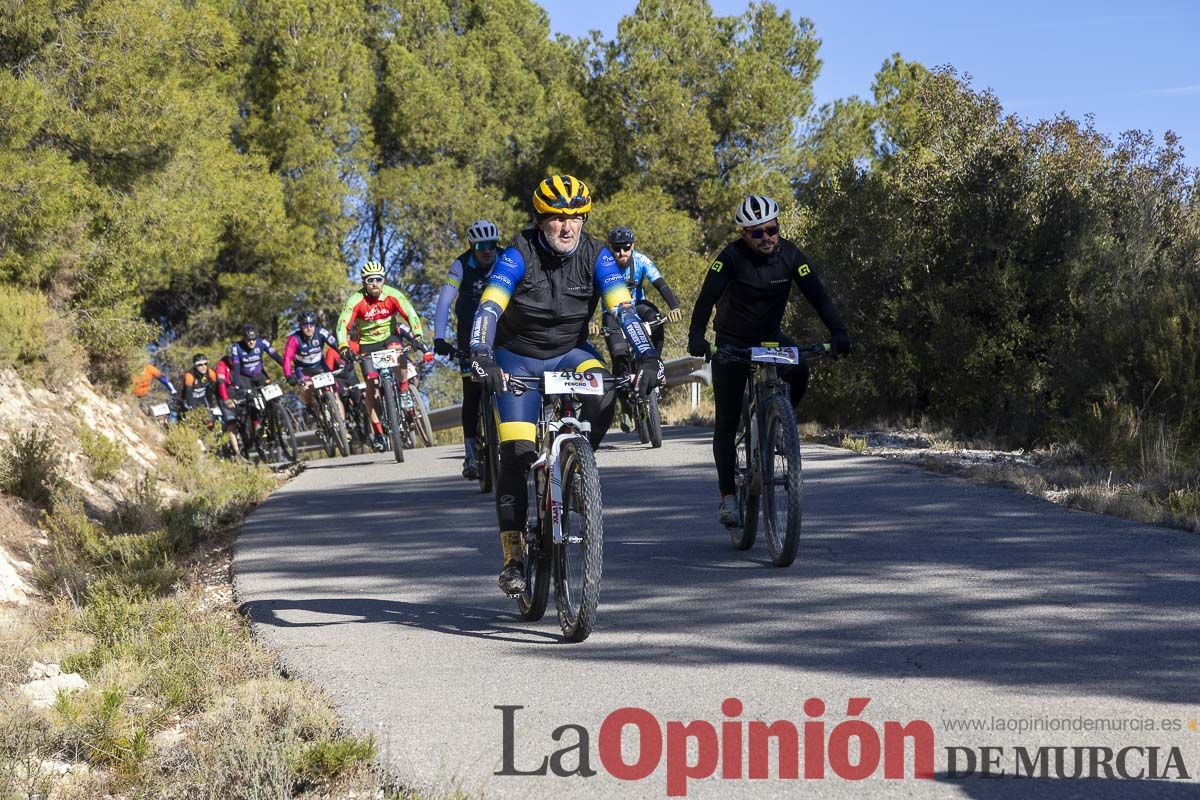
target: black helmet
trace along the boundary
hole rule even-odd
[[[252,343],[258,340],[259,334],[256,325],[248,323],[243,325],[242,329],[243,337],[243,341],[250,342]]]
[[[194,366],[199,364],[208,362],[208,358],[205,354],[201,353],[195,353],[193,356],[192,362]]]
[[[308,325],[317,325],[317,316],[315,312],[308,310],[300,312],[297,317],[297,324],[301,326]]]
[[[632,245],[634,242],[634,234],[631,228],[620,226],[611,230],[608,235],[608,241],[610,245]]]

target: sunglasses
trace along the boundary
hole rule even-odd
[[[381,276],[372,276],[372,277],[363,278],[363,282],[370,285],[381,284],[384,282],[384,278]]]
[[[775,237],[780,231],[778,224],[762,228],[748,229],[745,231],[752,239],[761,239],[765,236]]]
[[[305,322],[300,324],[300,328],[315,328],[317,323],[310,322]]]
[[[616,245],[612,247],[613,253],[631,251],[633,248],[633,244],[627,245]]]
[[[555,198],[547,203],[550,207],[558,209],[575,209],[584,207],[589,203],[589,199],[578,195],[569,199],[561,198]]]
[[[474,250],[478,252],[497,250],[497,242],[484,242],[478,242],[473,245]]]

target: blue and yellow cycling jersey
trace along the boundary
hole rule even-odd
[[[570,351],[585,338],[587,322],[602,298],[606,307],[617,309],[617,316],[635,351],[641,356],[655,354],[636,313],[623,275],[608,248],[594,237],[581,233],[579,245],[570,254],[559,256],[546,245],[537,228],[531,227],[521,232],[499,258],[490,275],[476,314],[471,337],[471,349],[505,348],[519,355],[543,359],[554,358]]]

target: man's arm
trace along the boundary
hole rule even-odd
[[[270,357],[274,360],[282,367],[284,363],[283,357],[281,355],[273,346],[270,342],[262,338],[260,342],[265,348],[265,350]]]
[[[639,358],[657,356],[633,304],[632,297],[625,282],[624,277],[610,250],[606,247],[601,250],[596,261],[594,271],[596,287],[602,297],[604,305],[613,312],[630,344]]]
[[[435,339],[446,339],[449,320],[449,313],[457,295],[463,275],[463,267],[460,261],[456,259],[451,266],[447,282],[443,287],[438,299],[435,315]]]
[[[693,355],[704,355],[695,352],[706,335],[713,308],[728,286],[732,278],[731,269],[726,266],[727,253],[723,250],[707,272],[695,304],[689,325],[689,352]]]
[[[282,365],[285,378],[290,378],[294,370],[294,358],[299,346],[299,338],[291,334],[286,341]]]
[[[679,308],[679,302],[675,295],[652,260],[639,253],[635,253],[635,257],[641,256],[645,276],[658,291],[672,311]]]
[[[510,246],[501,254],[491,272],[473,321],[470,345],[472,352],[479,350],[492,351],[497,331],[499,319],[524,275],[526,266],[523,257],[515,247]]]
[[[336,335],[338,343],[342,346],[348,346],[350,341],[349,328],[354,321],[353,317],[355,308],[362,298],[361,291],[355,290],[350,295],[344,304],[337,321],[334,331]]]
[[[410,331],[415,338],[422,338],[424,334],[423,326],[419,316],[404,292],[394,287],[385,285],[382,296],[389,296],[395,299],[400,307],[402,315],[406,318]]]

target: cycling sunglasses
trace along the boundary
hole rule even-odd
[[[372,276],[363,279],[363,282],[367,284],[381,284],[384,282],[384,278],[381,276]]]
[[[575,209],[584,207],[589,203],[589,199],[578,195],[568,199],[564,199],[558,198],[546,204],[554,208],[561,209]]]
[[[497,242],[493,241],[482,241],[480,242],[476,242],[473,246],[474,250],[478,252],[493,250],[498,248]]]
[[[627,244],[625,245],[616,245],[612,246],[613,253],[630,251],[634,248],[632,244]]]
[[[778,224],[762,228],[750,229],[746,230],[746,232],[752,239],[761,239],[765,236],[775,237],[780,231]]]

